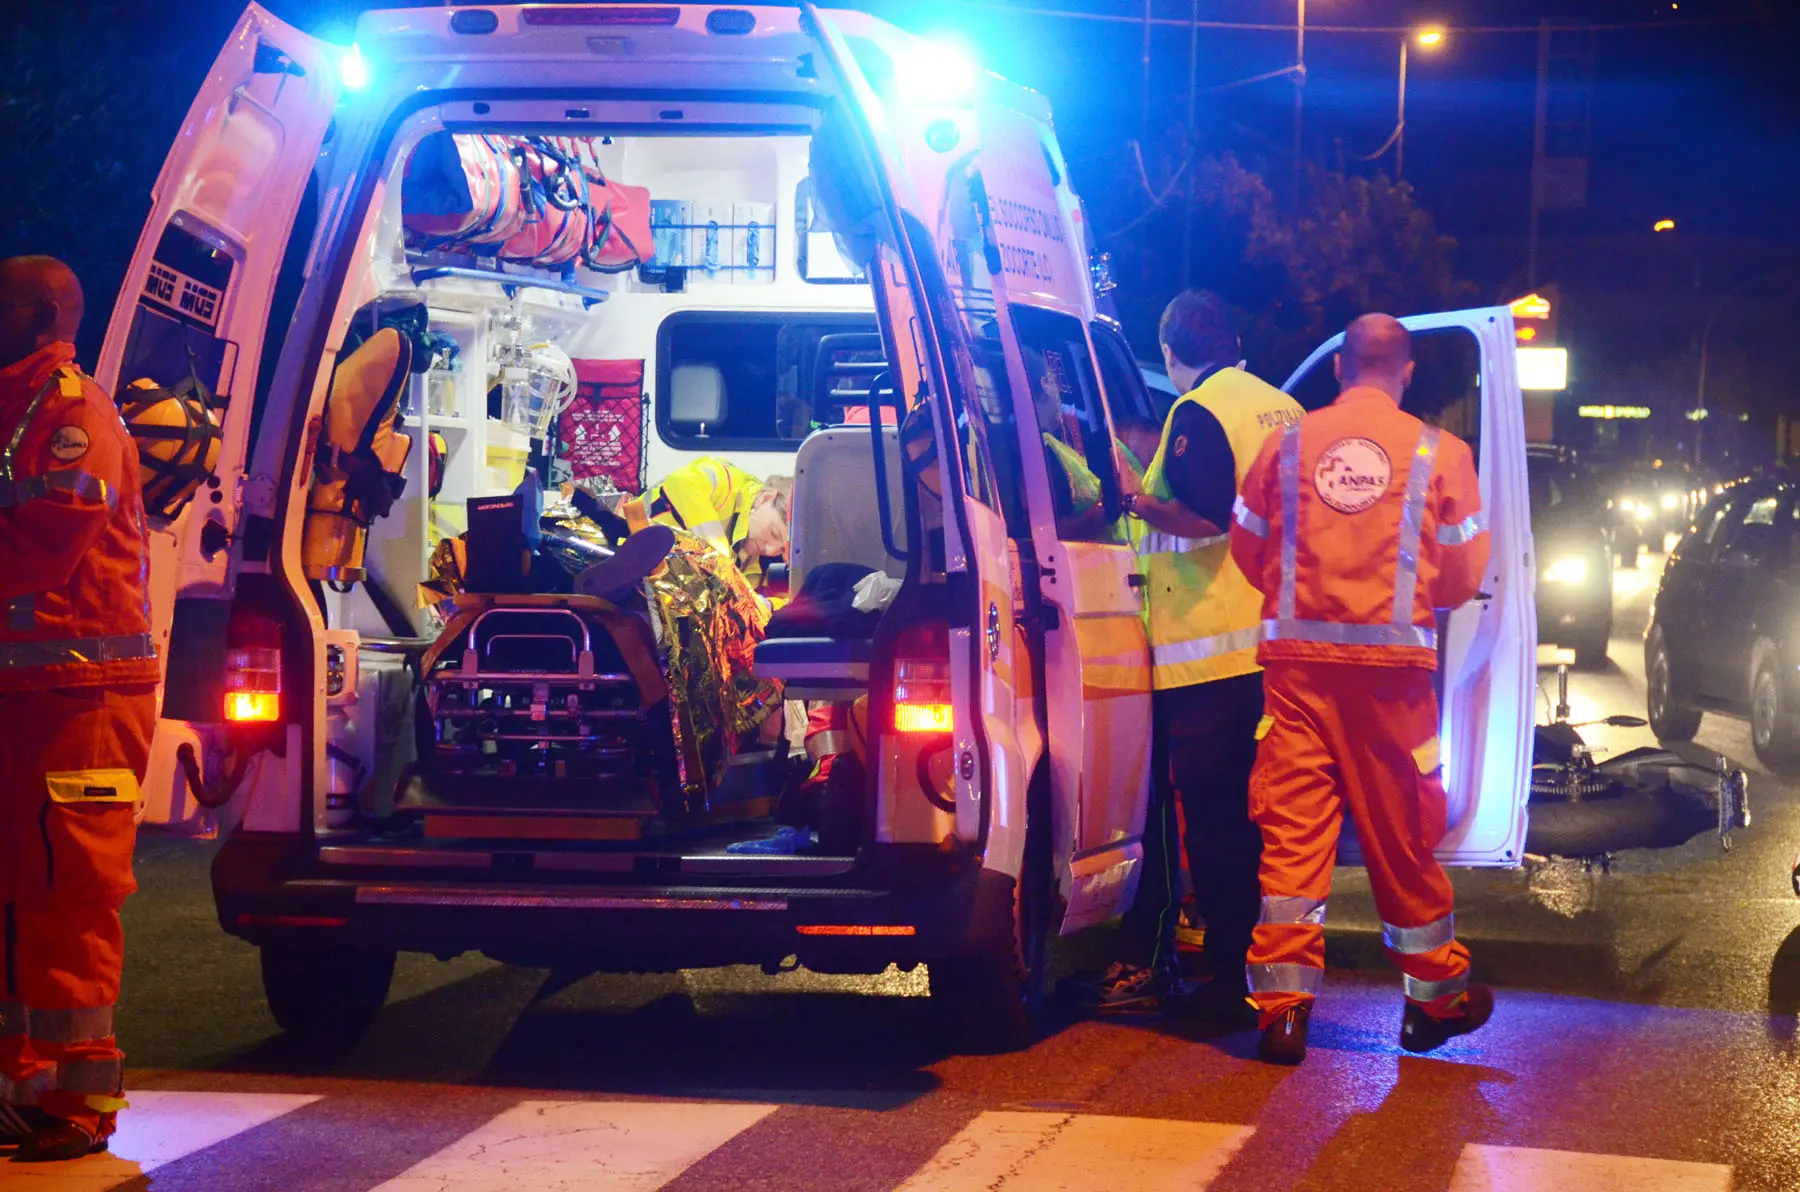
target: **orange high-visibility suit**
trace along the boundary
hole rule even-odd
[[[1290,1007],[1314,998],[1324,975],[1323,923],[1342,817],[1347,810],[1356,825],[1389,952],[1404,974],[1406,996],[1436,1015],[1454,1014],[1468,981],[1468,951],[1454,938],[1452,885],[1432,853],[1446,831],[1446,804],[1438,755],[1439,716],[1432,675],[1437,663],[1436,609],[1455,608],[1475,596],[1489,553],[1473,459],[1466,443],[1404,412],[1381,390],[1351,387],[1332,404],[1268,440],[1247,476],[1231,530],[1233,557],[1264,597],[1262,646],[1269,725],[1251,782],[1251,813],[1263,833],[1262,908],[1248,960],[1249,985],[1266,1027]]]
[[[74,346],[58,342],[0,372],[0,911],[4,914],[4,973],[0,993],[0,1102],[37,1107],[106,1138],[121,1107],[123,1059],[112,1030],[124,954],[119,907],[135,886],[131,868],[135,810],[156,716],[157,667],[146,600],[147,558],[137,453],[111,400],[73,365]]]

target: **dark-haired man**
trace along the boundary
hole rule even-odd
[[[1184,395],[1172,408],[1137,492],[1126,495],[1125,510],[1142,523],[1132,537],[1145,578],[1154,688],[1157,787],[1165,796],[1153,800],[1139,904],[1128,918],[1128,927],[1149,918],[1156,937],[1148,966],[1115,965],[1092,994],[1098,1010],[1149,1009],[1177,983],[1172,946],[1180,891],[1175,808],[1166,796],[1171,785],[1179,797],[1196,906],[1205,924],[1205,959],[1211,978],[1201,989],[1194,1009],[1235,1015],[1245,1010],[1244,961],[1258,914],[1260,837],[1248,814],[1248,785],[1263,713],[1260,671],[1255,660],[1262,599],[1230,557],[1227,529],[1241,481],[1269,433],[1300,419],[1302,408],[1284,393],[1246,372],[1231,307],[1216,294],[1190,289],[1171,301],[1160,319],[1159,338],[1170,378]],[[1169,846],[1157,848],[1159,832]]]

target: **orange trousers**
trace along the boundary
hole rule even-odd
[[[122,902],[136,888],[132,872],[136,803],[156,718],[154,687],[141,686],[70,688],[0,695],[0,911],[4,916],[4,973],[0,991],[0,1099],[12,1105],[34,1105],[104,1137],[110,1135],[122,1097],[123,1058],[112,1029],[123,964]]]
[[[1452,885],[1432,852],[1445,834],[1447,813],[1438,752],[1439,713],[1431,671],[1334,663],[1273,662],[1265,670],[1266,713],[1273,722],[1261,743],[1250,789],[1250,810],[1264,837],[1260,873],[1262,905],[1247,963],[1248,981],[1265,1027],[1290,1006],[1312,1001],[1321,986],[1325,967],[1324,919],[1343,819],[1347,812],[1355,825],[1389,954],[1403,972],[1406,996],[1434,1014],[1453,1014],[1468,982],[1469,953],[1454,937]]]

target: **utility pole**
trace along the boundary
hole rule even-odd
[[[1298,209],[1300,184],[1303,156],[1303,102],[1306,73],[1304,54],[1306,7],[1306,0],[1297,0],[1295,85],[1293,119],[1293,141],[1292,200],[1294,208]]]
[[[1150,135],[1152,42],[1153,20],[1153,0],[1145,0],[1142,52],[1142,84],[1140,145],[1147,145]]]
[[[1399,83],[1397,121],[1396,160],[1395,181],[1400,184],[1404,178],[1404,156],[1407,78],[1409,46],[1409,38],[1403,37],[1401,41],[1399,60]]]
[[[1539,25],[1533,144],[1533,159],[1530,182],[1527,289],[1533,290],[1537,287],[1541,210],[1542,172],[1546,146],[1546,128],[1551,30],[1549,18],[1541,18]]]
[[[1197,76],[1200,0],[1192,0],[1187,84],[1188,100],[1186,146],[1188,167],[1183,178],[1186,200],[1184,207],[1182,250],[1182,271],[1184,288],[1193,286],[1192,263],[1192,250],[1196,192],[1195,181],[1195,156],[1197,152]]]

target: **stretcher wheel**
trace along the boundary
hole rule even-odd
[[[397,959],[393,951],[365,951],[341,947],[313,949],[266,943],[260,947],[263,987],[272,1016],[283,1030],[309,1044],[329,1048],[350,1047],[364,1036],[385,1004]]]

